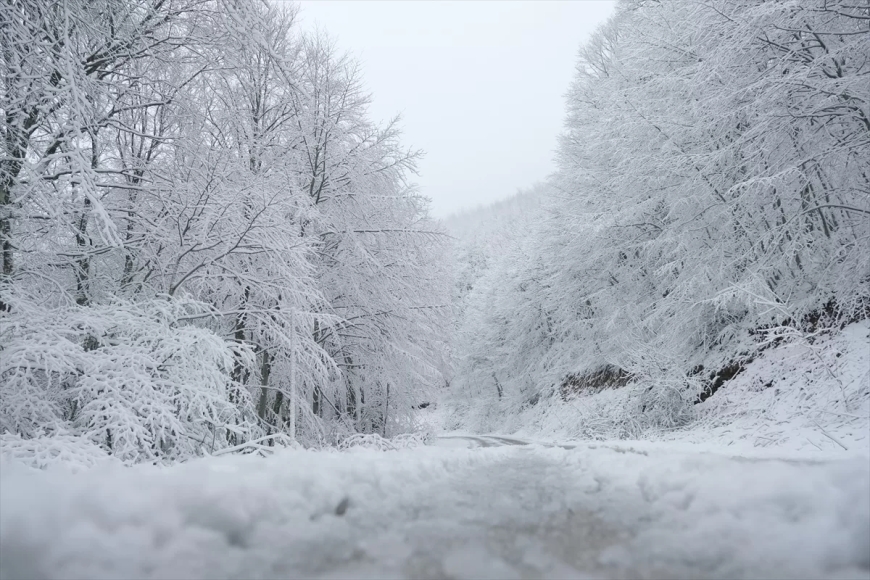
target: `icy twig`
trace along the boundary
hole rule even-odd
[[[286,446],[292,446],[295,444],[287,436],[282,433],[275,434],[264,436],[233,447],[225,448],[213,453],[212,456],[218,456],[247,449],[252,449],[272,451],[273,449],[265,447],[258,444],[269,439],[281,440]]]
[[[845,450],[848,451],[848,447],[828,432],[823,428],[815,421],[813,422],[819,429],[823,435],[824,435],[836,443]]]

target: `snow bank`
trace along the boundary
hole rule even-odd
[[[613,513],[621,513],[626,525],[638,531],[629,541],[609,547],[601,556],[601,561],[623,569],[644,570],[643,577],[800,578],[844,577],[868,578],[870,572],[870,467],[866,458],[814,463],[792,461],[728,458],[716,453],[691,453],[641,449],[613,444],[604,447],[613,453],[582,453],[573,455],[587,479],[591,476],[606,506],[609,501]]]
[[[354,524],[385,529],[397,512],[413,508],[414,498],[470,462],[493,461],[496,456],[472,457],[469,452],[435,449],[382,452],[357,447],[350,453],[299,450],[279,452],[267,459],[251,456],[210,457],[168,467],[137,465],[132,467],[102,466],[80,474],[35,470],[4,458],[0,470],[0,578],[19,580],[30,578],[237,578],[311,575],[331,569],[335,562],[352,556],[345,548],[354,531],[348,521],[358,514],[366,514]],[[336,515],[344,501],[349,518]],[[264,561],[275,568],[258,568]]]
[[[357,448],[351,453],[286,450],[267,458],[239,456],[202,459],[175,466],[99,466],[81,474],[34,470],[5,460],[0,469],[0,577],[19,580],[31,578],[203,578],[372,577],[497,578],[552,577],[670,578],[821,577],[867,578],[870,573],[870,465],[863,459],[813,463],[729,458],[718,454],[586,443],[572,449],[525,446],[467,449],[425,447],[386,452]]]

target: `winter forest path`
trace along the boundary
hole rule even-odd
[[[518,440],[499,440],[486,436],[472,437],[461,437],[479,448],[478,453],[488,452],[491,447],[511,447],[496,461],[468,465],[419,494],[404,517],[396,518],[388,533],[371,543],[375,554],[390,554],[389,559],[397,558],[402,564],[391,570],[397,577],[418,578],[586,578],[577,571],[604,571],[595,561],[601,551],[618,536],[616,527],[604,522],[577,502],[566,502],[565,490],[572,487],[570,471]],[[351,563],[346,569],[350,576],[367,575]],[[381,562],[371,570],[371,576],[379,576]]]
[[[435,579],[602,578],[870,578],[870,467],[865,456],[810,463],[755,458],[749,461],[710,452],[630,447],[623,442],[579,443],[569,449],[492,435],[446,435],[427,446],[388,452],[360,449],[341,453],[287,450],[266,459],[240,456],[207,458],[171,467],[99,468],[79,474],[33,471],[4,464],[0,477],[0,578],[431,578]]]
[[[511,446],[520,446],[529,445],[528,441],[492,435],[442,435],[435,438],[441,442],[450,442],[455,441],[468,443],[472,447],[484,447]]]

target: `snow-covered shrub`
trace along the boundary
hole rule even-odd
[[[299,442],[294,440],[289,436],[283,433],[278,433],[271,435],[267,435],[250,440],[240,444],[222,449],[209,455],[216,456],[231,454],[245,455],[250,454],[254,454],[264,457],[282,449],[300,447]]]
[[[54,433],[28,438],[12,433],[0,434],[0,458],[26,464],[37,469],[53,468],[59,466],[74,472],[85,470],[101,464],[112,462],[113,458],[104,450],[86,438],[66,433]]]
[[[377,434],[366,434],[358,433],[347,437],[338,444],[338,450],[350,450],[355,448],[374,449],[382,451],[390,451],[402,449],[413,448],[428,444],[431,438],[431,434],[421,433],[409,433],[397,435],[392,438],[385,438]]]
[[[103,306],[72,306],[47,309],[5,296],[12,309],[0,332],[0,429],[28,438],[39,437],[46,431],[61,431],[87,439],[123,461],[177,459],[226,445],[229,432],[245,437],[257,432],[246,391],[233,386],[230,377],[234,364],[250,365],[254,357],[248,348],[224,340],[210,331],[187,323],[184,318],[206,312],[206,306],[189,300],[157,299],[141,303],[116,302]],[[237,401],[231,403],[231,390]]]
[[[399,434],[393,437],[392,440],[393,445],[398,449],[413,448],[429,444],[433,436],[431,432],[424,431],[419,433],[407,433]]]
[[[686,426],[695,418],[694,404],[697,399],[697,389],[690,389],[685,382],[668,377],[657,381],[646,380],[642,386],[635,386],[631,389],[625,426],[625,432],[629,437],[636,438],[648,431],[668,430]]]

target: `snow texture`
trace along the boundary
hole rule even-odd
[[[497,446],[517,441],[457,437],[435,440],[436,446],[386,451],[355,447],[352,452],[281,451],[270,457],[230,456],[199,459],[170,467],[101,465],[82,473],[36,470],[5,459],[0,474],[0,577],[9,579],[46,578],[458,578],[773,578],[870,578],[870,464],[865,456],[818,462],[730,457],[709,447],[677,452],[660,445],[582,444],[569,449],[536,445]]]

